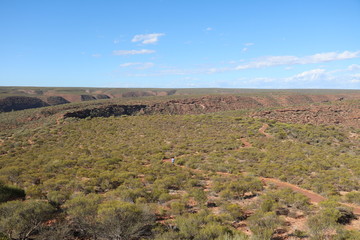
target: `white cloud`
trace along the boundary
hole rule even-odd
[[[125,68],[130,67],[134,67],[136,69],[147,69],[153,67],[155,64],[151,62],[144,62],[146,63],[138,62],[130,62],[126,63],[120,64],[120,67]]]
[[[145,63],[139,62],[128,62],[130,63],[126,63],[120,64],[120,67],[124,68],[129,67],[134,67],[136,69],[143,69],[152,68],[155,64],[151,62],[143,62]]]
[[[343,51],[345,52],[339,53],[335,52],[321,53],[303,57],[291,56],[274,56],[264,57],[256,61],[251,62],[247,64],[237,66],[235,70],[240,70],[254,68],[259,68],[275,66],[284,65],[306,64],[310,64],[326,62],[340,60],[356,58],[360,57],[360,51],[353,52],[347,51]]]
[[[324,69],[315,69],[307,71],[306,71],[285,79],[286,82],[301,81],[301,82],[310,81],[321,80],[322,78],[325,79],[325,78],[328,79],[328,76],[326,76],[326,70]]]
[[[90,56],[97,58],[101,57],[103,55],[99,54],[93,54]]]
[[[148,54],[155,53],[155,51],[153,50],[146,49],[142,49],[140,50],[115,50],[113,51],[113,55],[131,55],[144,54]]]
[[[154,33],[152,34],[145,34],[135,35],[132,40],[132,42],[141,42],[143,44],[154,44],[158,42],[159,38],[160,37],[166,35],[163,33]]]
[[[269,56],[271,57],[266,57],[261,60],[256,61],[248,63],[249,64],[240,65],[236,67],[236,70],[248,69],[253,68],[260,68],[273,66],[289,64],[295,64],[298,59],[297,57],[291,56]]]
[[[132,66],[137,65],[142,63],[134,62],[129,62],[127,63],[120,64],[120,67],[124,67],[123,68]]]
[[[210,27],[208,27],[204,30],[207,31],[212,31],[214,29]]]
[[[322,53],[316,54],[302,58],[299,62],[302,64],[312,63],[316,63],[332,61],[339,60],[350,59],[360,57],[360,51],[355,52],[345,51],[341,53],[334,52]]]
[[[113,43],[115,44],[117,44],[121,41],[117,40],[114,40]]]
[[[242,49],[242,52],[245,52],[249,49],[246,47]]]

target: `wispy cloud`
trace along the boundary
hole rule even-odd
[[[120,64],[120,67],[125,68],[130,67],[134,67],[134,69],[147,69],[153,67],[155,64],[151,62],[130,62],[126,63]]]
[[[360,51],[353,52],[345,51],[341,53],[334,52],[320,53],[303,57],[291,56],[274,56],[264,57],[258,60],[245,64],[237,66],[235,70],[239,70],[255,68],[261,68],[274,66],[285,65],[306,64],[310,64],[326,62],[340,60],[356,58],[360,57]]]
[[[93,54],[90,56],[97,58],[101,57],[103,55],[99,54]]]
[[[360,70],[360,65],[356,64],[353,64],[349,66],[348,69],[349,71],[353,71]]]
[[[139,50],[115,50],[113,51],[113,55],[131,55],[144,54],[148,54],[155,53],[155,50],[143,49]]]
[[[297,81],[303,82],[314,81],[323,79],[327,79],[330,77],[326,74],[326,70],[324,69],[315,69],[307,71],[295,75],[291,77],[285,79],[286,82],[295,82],[293,81],[299,82]]]
[[[357,88],[360,81],[360,74],[338,74],[344,71],[328,71],[325,69],[319,68],[302,72],[288,77],[278,78],[257,77],[251,78],[240,78],[237,82],[238,86],[254,87],[287,88],[335,88],[352,89]]]
[[[141,42],[143,44],[154,44],[158,42],[159,38],[160,37],[166,35],[163,33],[153,33],[151,34],[145,34],[135,35],[131,41],[134,42]]]
[[[137,62],[129,62],[127,63],[120,64],[120,67],[124,68],[136,65],[141,64]]]
[[[246,43],[243,45],[248,46],[252,46],[256,44],[252,43]]]
[[[212,31],[214,29],[210,27],[208,27],[204,30],[207,31]]]

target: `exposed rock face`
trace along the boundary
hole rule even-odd
[[[94,97],[96,97],[96,99],[110,99],[110,97],[108,95],[104,94],[98,94]]]
[[[220,96],[221,97],[204,97],[195,99],[173,100],[166,102],[149,105],[114,105],[90,109],[81,110],[65,114],[64,118],[71,117],[83,118],[90,117],[104,117],[125,115],[146,114],[150,115],[151,114],[196,114],[220,111],[235,110],[240,109],[257,108],[263,106],[258,102],[250,97],[228,96],[224,97]]]
[[[60,96],[51,96],[47,97],[47,98],[46,102],[51,105],[58,105],[63,104],[70,103],[69,101]]]
[[[156,96],[150,92],[146,91],[145,92],[143,91],[130,91],[132,92],[127,92],[122,94],[122,97],[128,98],[131,97],[135,97],[150,96]]]
[[[153,113],[176,114],[195,114],[212,112],[233,110],[244,109],[257,108],[262,106],[259,102],[254,99],[250,97],[230,96],[218,96],[214,97],[205,97],[193,99],[176,100],[172,100],[164,103],[158,103],[147,107],[145,110],[146,113]]]
[[[174,95],[176,92],[176,90],[170,90],[168,91],[134,91],[126,92],[122,94],[122,97],[126,98],[133,97],[137,97],[154,96],[165,96]]]
[[[27,109],[32,108],[36,108],[40,107],[49,106],[50,105],[38,98],[34,97],[15,96],[12,96],[1,99],[0,100],[0,112],[7,112],[11,111]]]
[[[89,117],[108,117],[113,116],[132,115],[141,114],[146,107],[146,105],[109,105],[111,106],[99,107],[100,108],[87,109],[71,112],[64,114],[64,118],[74,117],[77,118],[81,118],[81,119]]]
[[[96,98],[94,96],[90,95],[81,95],[81,101],[85,101],[96,100]]]
[[[305,107],[294,107],[282,109],[268,111],[264,111],[259,113],[254,114],[253,117],[266,118],[276,120],[282,122],[286,122],[306,124],[312,124],[316,125],[323,124],[328,124],[333,125],[340,124],[353,127],[360,128],[360,109],[359,105],[353,104],[345,104],[339,103],[337,104],[328,106],[324,105],[316,106],[318,105],[313,105]]]
[[[261,97],[227,96],[211,96],[196,98],[176,100],[146,105],[116,105],[104,106],[67,113],[64,117],[75,117],[79,118],[94,117],[103,117],[127,115],[148,114],[198,114],[221,111],[225,111],[247,109],[258,109],[264,107],[285,107],[291,104],[299,104],[304,102],[308,107],[288,107],[284,109],[270,110],[254,114],[253,117],[267,118],[285,122],[323,124],[344,124],[356,127],[360,127],[360,111],[359,106],[355,104],[351,105],[337,101],[338,97],[334,96],[324,97],[316,97],[299,95],[297,96],[277,96],[271,97],[267,96]],[[308,105],[317,101],[334,101],[335,105]]]

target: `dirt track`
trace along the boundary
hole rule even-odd
[[[246,138],[242,138],[240,139],[243,145],[242,148],[248,148],[252,147],[252,144],[247,141]]]
[[[288,182],[283,182],[277,179],[271,178],[265,178],[261,177],[260,179],[264,182],[268,184],[274,184],[279,187],[282,188],[290,188],[294,191],[302,194],[309,198],[310,202],[314,204],[318,204],[320,202],[326,200],[326,198],[314,192],[299,187],[293,184],[287,183]],[[356,205],[353,204],[341,203],[342,205],[353,208],[353,210],[354,214],[359,215],[360,215],[360,207]]]
[[[308,197],[311,203],[316,204],[317,204],[322,201],[326,200],[326,198],[316,193],[311,191],[289,183],[281,181],[277,179],[273,178],[268,178],[260,177],[260,180],[266,184],[274,184],[280,188],[289,188],[298,193],[302,194],[307,197]],[[345,206],[350,207],[353,209],[354,214],[359,215],[360,215],[360,206],[352,204],[342,203],[341,204]],[[272,136],[264,131],[269,127],[268,124],[264,124],[258,131],[267,137],[271,138]],[[251,144],[247,142],[245,138],[240,139],[244,145],[244,147],[251,147]],[[190,169],[199,172],[206,172],[198,169],[194,169],[188,168],[184,166],[180,166],[180,167]],[[222,175],[233,175],[229,173],[217,172],[217,174]],[[166,162],[171,163],[171,159],[164,159],[163,162]],[[178,166],[180,165],[175,165]]]
[[[317,204],[322,201],[326,200],[326,198],[316,193],[306,189],[302,188],[299,187],[293,184],[292,184],[278,180],[279,179],[270,178],[258,177],[266,184],[273,184],[280,188],[289,188],[293,190],[295,192],[302,194],[307,197],[308,197],[310,202],[314,204]],[[360,206],[354,205],[355,204],[340,203],[345,206],[350,207],[353,209],[354,214],[359,215],[360,215]],[[198,172],[205,172],[205,171],[198,169],[187,168],[187,167],[174,164],[177,166]],[[232,175],[231,173],[217,172],[216,171],[217,174],[222,175]],[[163,162],[171,163],[171,159],[164,159]]]
[[[264,135],[269,138],[271,138],[273,137],[269,134],[265,132],[266,130],[269,126],[268,124],[263,124],[263,126],[258,130],[259,132],[260,133]]]

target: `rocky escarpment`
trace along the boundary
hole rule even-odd
[[[145,113],[151,113],[174,114],[194,114],[214,112],[221,111],[225,111],[256,108],[262,107],[262,104],[258,102],[258,101],[251,97],[231,96],[206,96],[208,97],[197,98],[178,100],[172,100],[167,102],[161,103],[157,103],[149,106],[145,109]]]
[[[32,108],[37,108],[47,106],[49,106],[49,104],[45,102],[38,98],[34,97],[15,96],[12,96],[1,99],[0,100],[0,112],[6,112],[20,110]]]
[[[293,123],[308,124],[321,125],[319,124],[332,125],[343,125],[350,126],[356,128],[360,128],[360,102],[357,104],[343,104],[341,103],[329,105],[313,105],[305,107],[294,107],[274,110],[264,111],[257,113],[252,116],[253,117],[265,118],[287,123],[289,122]]]
[[[144,114],[144,109],[148,106],[144,105],[110,105],[108,106],[104,106],[96,108],[91,108],[70,112],[64,114],[64,118],[74,117],[75,118],[79,118],[83,119],[89,117],[105,117],[116,116],[129,115]]]
[[[146,105],[113,105],[91,108],[70,112],[64,115],[64,118],[73,117],[77,118],[96,117],[103,117],[127,115],[131,115],[144,114],[148,115],[153,114],[196,114],[212,112],[243,109],[252,108],[257,108],[263,106],[251,97],[246,97],[230,96],[224,97],[218,96],[220,97],[205,97],[194,99],[173,100],[165,102]]]
[[[131,91],[123,93],[121,96],[125,98],[138,97],[155,96],[167,96],[174,95],[176,92],[176,90],[170,90],[168,91]]]
[[[236,96],[209,96],[198,98],[193,98],[168,101],[145,105],[108,105],[70,112],[64,115],[65,118],[70,117],[82,118],[91,117],[103,117],[127,115],[133,115],[144,114],[148,115],[153,114],[198,114],[222,111],[226,111],[246,109],[259,109],[265,107],[287,107],[303,103],[307,105],[312,103],[321,102],[337,101],[343,98],[338,96],[320,97],[314,97],[310,95],[306,96],[302,95],[294,95],[292,96],[266,96],[258,97]],[[275,110],[271,112],[259,113],[257,116],[269,117],[275,114],[286,116],[288,112],[291,113],[288,117],[293,116],[296,120],[307,119],[298,113],[306,111],[296,107],[296,115],[291,114],[295,111],[289,109],[285,110]],[[330,113],[329,117],[323,117],[329,119],[333,119],[333,116],[338,115]],[[316,118],[318,112],[316,112],[309,118]]]
[[[94,96],[90,95],[81,95],[80,97],[81,101],[85,101],[96,100],[96,98]]]
[[[97,99],[110,99],[110,97],[108,95],[104,94],[98,94],[94,97]]]
[[[63,104],[70,103],[69,101],[64,98],[60,96],[49,96],[48,98],[47,96],[46,102],[51,105],[58,105]]]

